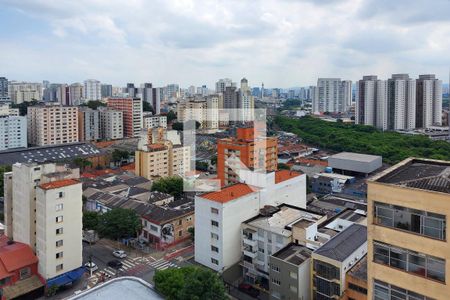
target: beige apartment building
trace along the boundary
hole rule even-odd
[[[71,143],[78,142],[78,108],[74,107],[57,105],[41,105],[37,106],[32,106],[28,107],[27,117],[28,125],[28,143],[38,146]]]
[[[30,245],[33,250],[39,258],[38,270],[46,280],[80,267],[82,263],[82,191],[81,184],[77,179],[79,175],[79,169],[71,169],[64,166],[51,163],[39,165],[35,163],[25,164],[17,163],[13,165],[12,172],[5,173],[5,216],[6,234],[10,239]]]
[[[123,112],[119,110],[103,107],[99,107],[100,115],[100,138],[105,140],[109,140],[122,139],[124,135],[123,134]]]
[[[197,121],[201,124],[200,128],[206,130],[213,132],[218,130],[219,126],[219,95],[211,95],[204,97],[192,97],[182,101],[177,104],[177,118],[178,122],[185,122],[191,120]]]
[[[447,237],[449,230],[447,219],[450,215],[450,162],[435,160],[409,158],[371,178],[368,182],[368,299],[449,299],[450,291],[448,277],[450,273],[450,244]]]

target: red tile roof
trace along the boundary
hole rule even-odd
[[[301,173],[293,171],[285,170],[280,170],[275,172],[275,184],[285,181],[298,176],[302,174]]]
[[[40,188],[46,190],[54,189],[72,185],[79,183],[79,181],[74,179],[62,179],[64,180],[60,180],[46,183],[40,185]]]
[[[8,238],[4,235],[0,237],[0,279],[10,276],[15,271],[24,267],[34,264],[38,262],[38,258],[34,254],[30,246],[23,243],[15,242],[12,244],[8,245]]]
[[[230,201],[244,196],[254,192],[259,189],[256,187],[241,183],[240,183],[226,187],[219,191],[212,192],[201,195],[201,197],[210,200],[221,203],[225,203]]]

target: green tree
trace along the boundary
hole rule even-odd
[[[99,100],[91,100],[87,102],[86,106],[92,109],[96,109],[95,110],[99,107],[103,106],[107,106],[105,105],[107,104]]]
[[[190,227],[189,226],[188,231],[191,236],[192,241],[194,242],[195,240],[195,229],[194,227]]]
[[[117,163],[121,163],[124,159],[125,160],[129,159],[130,155],[131,154],[127,151],[126,150],[114,149],[114,150],[112,153],[112,160],[117,166]]]
[[[185,123],[189,122],[193,122],[193,120],[189,120],[184,123],[178,122],[173,123],[172,125],[172,129],[175,130],[182,131],[184,129]],[[195,121],[195,129],[199,129],[201,125],[201,123],[197,121]]]
[[[22,117],[23,116],[27,115],[27,109],[29,106],[33,106],[38,104],[40,102],[34,99],[31,101],[25,101],[19,104],[12,104],[11,107],[13,108],[17,108],[19,109],[19,113]]]
[[[217,163],[217,155],[214,155],[211,159],[211,165],[216,165]]]
[[[3,165],[5,166],[0,166],[0,197],[3,197],[4,195],[4,173],[9,172],[12,170],[12,166],[10,165]]]
[[[83,225],[83,230],[97,230],[98,225],[100,217],[100,214],[96,212],[88,211],[84,211],[83,213],[83,217],[82,221]]]
[[[203,171],[208,171],[208,163],[206,162],[196,161],[196,170]]]
[[[73,162],[82,172],[84,171],[86,167],[92,167],[92,162],[88,160],[85,158],[80,157],[76,157],[73,161]]]
[[[155,114],[155,112],[152,106],[149,102],[145,101],[143,101],[143,111],[149,112],[153,112],[151,113]]]
[[[154,182],[152,186],[152,191],[157,191],[169,194],[175,197],[175,198],[179,198],[183,193],[183,180],[181,177],[177,176],[171,176],[173,177],[168,177],[162,178]]]
[[[223,283],[218,274],[210,270],[198,267],[189,266],[176,269],[176,268],[157,271],[154,277],[155,288],[169,300],[195,299],[196,300],[223,300],[227,299]]]
[[[278,165],[278,169],[281,170],[290,170],[290,169],[289,165],[288,165],[284,163],[279,163]]]
[[[177,116],[175,112],[171,110],[171,112],[170,110],[167,114],[167,122],[169,123],[178,118],[177,117]]]
[[[116,240],[122,238],[135,237],[142,228],[142,225],[139,217],[133,210],[120,208],[114,208],[105,213],[101,214],[98,221],[97,230],[100,236],[105,237]]]

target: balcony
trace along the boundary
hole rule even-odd
[[[245,236],[244,235],[243,239],[244,246],[248,245],[246,246],[256,247],[257,245],[257,241],[252,239],[250,239]]]
[[[245,247],[243,250],[244,255],[249,256],[247,257],[255,258],[257,255],[257,250],[252,248],[253,247]]]

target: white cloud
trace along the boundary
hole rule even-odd
[[[49,0],[6,0],[3,4],[10,14],[29,25],[29,29],[13,34],[0,33],[0,41],[4,46],[1,51],[7,54],[0,57],[0,68],[8,78],[34,80],[48,79],[61,82],[79,81],[91,77],[116,84],[148,82],[163,84],[176,81],[184,86],[207,84],[211,87],[217,78],[230,77],[237,81],[245,75],[253,85],[279,86],[284,87],[313,84],[319,76],[336,76],[356,80],[365,74],[377,74],[384,77],[396,72],[408,72],[414,75],[432,72],[445,79],[450,63],[448,56],[450,25],[448,17],[450,2],[446,0],[436,0],[434,6],[423,0],[407,1],[370,0],[320,1],[305,0],[207,1],[184,1],[106,0],[53,1]],[[34,28],[35,21],[45,25]],[[8,28],[14,33],[15,28]]]

